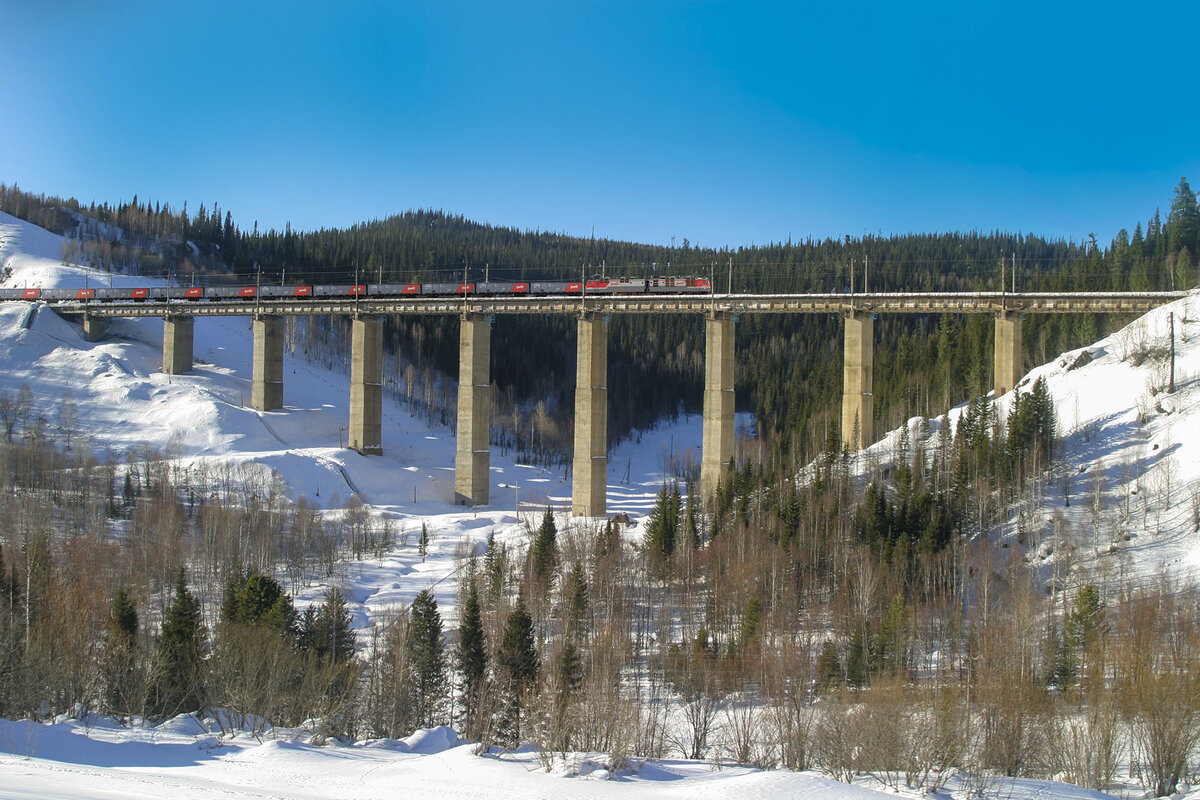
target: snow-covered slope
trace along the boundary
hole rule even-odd
[[[1097,343],[1067,353],[1027,373],[1016,389],[1028,393],[1037,379],[1045,379],[1055,405],[1061,444],[1052,478],[1025,502],[1009,510],[1010,520],[1003,526],[1000,541],[1027,555],[1048,582],[1063,572],[1068,562],[1078,568],[1075,576],[1108,585],[1158,580],[1164,571],[1177,580],[1194,581],[1200,578],[1200,292],[1154,310]],[[947,418],[955,425],[965,406],[935,420],[910,419],[908,423],[911,441],[917,443],[924,428],[926,453],[936,452],[939,428]],[[893,461],[902,434],[898,427],[860,456],[861,464]],[[1006,419],[1015,394],[1010,392],[995,400],[1000,419]],[[1169,391],[1171,340],[1174,344],[1174,391]]]
[[[426,522],[431,536],[430,556],[422,562],[415,547],[399,548],[384,559],[350,565],[340,581],[358,610],[357,622],[365,627],[372,615],[410,601],[420,591],[434,585],[443,615],[452,619],[457,587],[451,577],[456,553],[481,548],[492,531],[499,539],[524,537],[526,521],[536,527],[545,506],[568,507],[571,487],[568,474],[517,463],[495,450],[491,462],[491,504],[474,510],[454,505],[454,437],[449,429],[431,426],[385,398],[383,412],[383,456],[366,457],[342,447],[348,418],[349,375],[315,366],[298,354],[284,353],[284,410],[263,413],[249,406],[252,341],[248,317],[195,319],[195,368],[191,374],[172,376],[161,373],[162,323],[158,319],[114,320],[102,342],[84,342],[79,325],[61,318],[45,306],[0,302],[0,391],[15,395],[23,385],[31,387],[37,412],[52,426],[61,421],[64,402],[72,410],[72,430],[102,456],[120,457],[130,448],[148,447],[170,455],[184,465],[233,465],[283,480],[293,500],[302,496],[319,507],[336,508],[357,493],[377,512],[392,519],[398,532],[414,533]],[[651,507],[672,453],[699,452],[701,421],[694,417],[643,435],[609,453],[614,475],[608,494],[608,511],[643,516]],[[153,280],[61,265],[61,238],[0,212],[0,264],[11,271],[3,286],[149,285]],[[302,589],[299,603],[321,596],[323,585]],[[630,466],[629,479],[616,478]]]

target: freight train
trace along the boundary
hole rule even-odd
[[[489,296],[493,297],[619,295],[638,294],[707,294],[713,291],[709,279],[696,277],[667,277],[663,278],[606,278],[567,282],[545,281],[433,283],[361,283],[341,285],[224,285],[220,286],[51,288],[0,288],[0,300],[110,302],[157,302],[252,301],[260,299],[371,297],[376,298]]]

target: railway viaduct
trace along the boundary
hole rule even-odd
[[[704,316],[706,336],[701,483],[703,497],[715,490],[722,469],[734,456],[735,321],[743,314],[837,313],[844,319],[844,371],[841,431],[846,445],[854,449],[872,441],[874,320],[881,313],[937,314],[950,313],[990,314],[995,320],[994,387],[997,396],[1011,390],[1023,374],[1021,320],[1029,313],[1142,313],[1184,296],[1185,292],[1105,293],[983,293],[746,294],[537,297],[293,298],[239,302],[54,303],[52,308],[65,315],[82,317],[85,339],[101,336],[109,318],[158,316],[164,319],[163,371],[175,375],[191,371],[195,316],[252,316],[253,337],[252,406],[263,411],[283,408],[283,317],[305,315],[349,315],[352,319],[349,446],[363,454],[382,454],[383,317],[404,314],[451,314],[460,317],[460,359],[455,476],[456,503],[485,506],[489,501],[489,466],[491,324],[499,314],[572,314],[578,319],[572,514],[597,517],[606,514],[607,462],[607,351],[610,319],[616,314],[688,314]]]

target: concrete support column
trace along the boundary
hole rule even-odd
[[[996,398],[1013,389],[1023,375],[1022,340],[1022,323],[1020,313],[1012,311],[1005,311],[997,314],[995,321],[994,380],[995,394]]]
[[[164,321],[162,370],[168,374],[183,374],[193,370],[194,318],[187,316],[165,316]]]
[[[457,504],[473,506],[486,505],[489,501],[489,484],[490,450],[489,437],[491,409],[490,384],[490,354],[491,318],[469,315],[460,320],[460,366],[458,392],[458,408],[455,471],[455,500]]]
[[[282,408],[283,404],[283,318],[278,316],[255,315],[252,324],[253,338],[252,407],[265,411]]]
[[[352,342],[349,433],[349,447],[365,455],[382,455],[381,439],[382,417],[382,343],[383,317],[376,315],[356,315],[352,322]]]
[[[873,441],[873,315],[868,312],[852,312],[844,314],[844,371],[841,438],[844,445],[851,450],[857,450]]]
[[[82,327],[83,337],[86,342],[96,342],[103,338],[108,330],[110,319],[86,314],[83,316]]]
[[[701,477],[700,487],[701,497],[707,499],[717,490],[722,470],[734,456],[734,362],[735,320],[731,315],[715,314],[706,319],[705,379]]]
[[[573,492],[572,515],[598,517],[606,514],[607,466],[606,440],[607,434],[607,350],[609,321],[605,316],[581,315],[578,321],[577,364],[577,378],[575,402],[575,433],[573,463]]]

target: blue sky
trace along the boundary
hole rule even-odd
[[[1200,188],[1200,99],[1196,37],[1200,15],[1190,3],[1105,9],[1101,4],[858,4],[846,9],[766,2],[226,3],[0,2],[0,181],[31,190],[111,203],[137,195],[177,205],[219,202],[244,227],[337,228],[413,208],[440,208],[492,224],[666,244],[674,238],[712,247],[870,233],[996,229],[1081,239],[1093,231],[1104,241],[1168,204],[1181,175]]]

